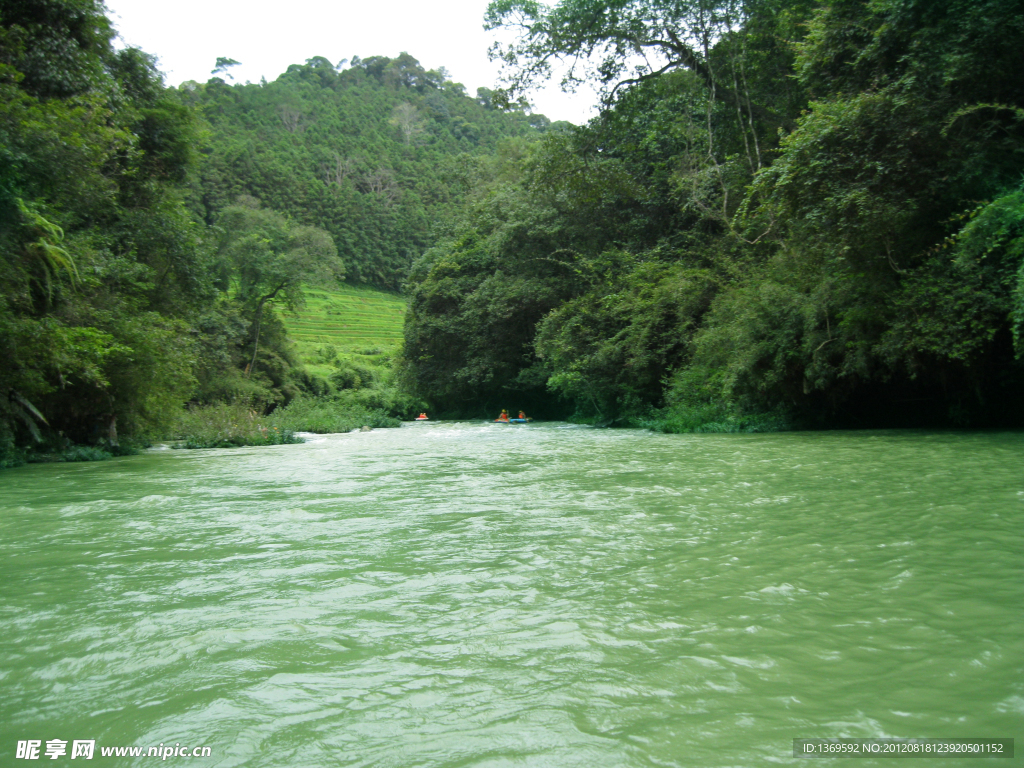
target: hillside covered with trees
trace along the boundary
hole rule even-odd
[[[126,438],[164,437],[187,404],[244,403],[253,413],[333,391],[335,384],[308,374],[286,336],[278,312],[302,305],[306,287],[343,279],[396,287],[441,222],[457,208],[477,159],[505,140],[529,141],[550,126],[544,117],[496,109],[485,89],[472,98],[438,72],[425,72],[411,56],[369,58],[337,69],[319,57],[291,68],[274,83],[228,85],[222,77],[168,89],[148,53],[114,46],[115,32],[99,0],[11,0],[0,5],[0,351],[0,465],[22,461],[24,448],[59,452],[75,445],[123,446]],[[230,61],[217,62],[226,78]]]
[[[178,90],[182,102],[199,110],[209,124],[209,143],[194,194],[194,209],[209,223],[214,224],[220,211],[245,194],[301,223],[325,229],[334,239],[349,280],[399,290],[411,263],[430,245],[438,225],[451,217],[463,202],[473,157],[494,152],[499,143],[512,137],[534,137],[550,127],[544,115],[528,115],[522,108],[504,112],[493,103],[491,91],[481,88],[472,99],[462,85],[449,81],[444,71],[425,71],[414,58],[405,52],[396,58],[376,57],[340,61],[337,66],[320,56],[292,66],[273,83],[231,85],[219,76],[205,84],[187,83]],[[230,63],[224,65],[224,77],[230,77]]]
[[[829,0],[700,0],[693,2],[565,0],[546,7],[523,0],[493,0],[487,23],[519,36],[500,50],[511,94],[548,75],[553,61],[571,64],[566,81],[589,79],[605,88],[606,110],[592,124],[505,156],[475,182],[470,205],[455,228],[413,267],[405,351],[410,385],[455,411],[514,402],[595,422],[646,424],[669,430],[778,428],[784,426],[1019,425],[1024,423],[1024,78],[1024,10],[1016,0]]]
[[[422,400],[452,416],[508,406],[596,423],[645,425],[671,431],[836,426],[1021,426],[1024,415],[1024,11],[1017,0],[619,0],[562,0],[548,7],[524,0],[492,0],[485,23],[505,33],[495,53],[506,66],[503,88],[469,94],[442,71],[427,71],[409,54],[332,62],[318,56],[293,66],[273,83],[231,83],[232,60],[220,59],[210,81],[167,88],[148,53],[113,46],[114,31],[99,0],[7,0],[0,10],[0,464],[16,462],[28,445],[43,450],[164,435],[187,404],[245,403],[254,411],[330,412],[338,398],[398,416]],[[385,374],[325,354],[322,363],[339,369],[327,379],[307,372],[288,339],[278,312],[302,305],[306,289],[344,279],[408,293],[404,351]],[[604,112],[587,126],[554,125],[525,108],[521,95],[562,62],[567,84],[588,79],[604,89]],[[351,394],[371,382],[375,395]]]

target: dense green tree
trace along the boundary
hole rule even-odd
[[[789,367],[744,347],[743,388],[833,418],[847,408],[863,415],[880,397],[929,402],[934,413],[949,409],[959,419],[991,420],[1008,396],[1007,381],[1021,375],[1010,354],[1011,302],[1019,263],[999,238],[1013,240],[1007,232],[990,241],[991,258],[980,258],[960,241],[963,222],[989,208],[993,220],[1003,221],[1024,168],[1024,89],[1013,73],[1023,65],[1024,17],[1018,3],[1000,2],[972,3],[895,1],[883,3],[836,2],[818,11],[798,55],[797,72],[808,88],[821,97],[784,141],[779,159],[758,177],[754,192],[761,228],[773,228],[783,267],[753,277],[754,282],[768,281],[808,306],[802,325],[787,342],[780,336],[775,345],[788,349]],[[967,242],[984,238],[976,224],[962,234]],[[960,256],[951,260],[947,243],[952,236]],[[979,209],[976,200],[993,200]],[[764,327],[765,339],[776,337]]]
[[[0,11],[0,346],[6,362],[0,374],[0,452],[46,433],[81,442],[99,439],[115,443],[119,434],[138,434],[163,427],[189,395],[193,384],[193,347],[188,338],[187,315],[212,296],[199,227],[184,208],[178,187],[195,168],[198,121],[163,85],[150,57],[134,49],[114,50],[110,43],[113,34],[101,4],[87,0],[53,0],[42,2],[7,2]]]
[[[473,205],[451,236],[429,252],[413,269],[405,352],[413,381],[421,395],[435,397],[440,408],[464,408],[473,403],[496,403],[513,392],[543,408],[548,377],[562,394],[577,397],[580,367],[571,355],[589,347],[588,323],[577,316],[583,307],[611,308],[614,293],[650,295],[638,278],[628,290],[619,285],[636,268],[648,277],[661,274],[656,266],[647,267],[617,246],[624,241],[638,249],[655,247],[671,229],[661,217],[671,220],[672,210],[651,199],[639,182],[647,167],[635,168],[613,155],[611,143],[579,149],[596,139],[589,133],[553,135],[540,145],[508,143],[496,158],[482,160],[474,174]],[[586,380],[585,385],[603,390],[597,400],[616,399],[606,381]],[[621,322],[631,313],[610,310]],[[661,242],[664,251],[675,253],[670,243]],[[545,342],[536,346],[539,327]]]
[[[247,376],[254,372],[259,351],[261,323],[267,303],[277,300],[292,310],[301,307],[304,299],[303,286],[313,279],[335,281],[344,277],[344,270],[333,241],[327,233],[317,228],[303,225],[294,225],[278,213],[260,208],[256,200],[243,198],[242,204],[224,209],[218,224],[223,233],[218,254],[224,267],[228,268],[227,283],[234,286],[238,301],[252,312],[252,358],[246,369]]]
[[[349,280],[399,289],[413,260],[431,246],[441,223],[453,216],[466,191],[463,169],[469,157],[491,152],[500,139],[514,135],[537,136],[549,123],[520,111],[505,113],[483,107],[438,71],[427,71],[405,52],[397,57],[354,58],[348,67],[336,67],[320,56],[292,66],[275,83],[228,85],[216,77],[206,84],[188,83],[180,89],[183,101],[201,108],[210,124],[210,153],[193,192],[193,209],[209,223],[244,193],[301,223],[322,228],[332,236],[346,265]]]
[[[517,340],[521,370],[572,400],[579,414],[611,419],[667,405],[675,428],[696,428],[709,419],[722,428],[753,428],[752,412],[786,413],[805,424],[992,423],[1024,419],[1019,403],[1021,318],[1020,179],[1024,170],[1023,13],[1018,2],[868,0],[662,3],[658,0],[564,0],[552,6],[497,0],[489,6],[488,25],[519,31],[519,39],[494,51],[508,66],[506,84],[516,91],[549,74],[557,61],[569,62],[567,85],[589,78],[605,87],[605,112],[589,126],[572,134],[558,150],[538,153],[492,199],[527,201],[516,205],[475,204],[462,219],[477,239],[454,240],[413,275],[413,302],[407,337],[410,351],[435,347],[439,353],[407,358],[414,375],[444,391],[475,358],[479,371],[497,371],[499,362],[473,351],[489,331],[466,312],[474,300],[486,303],[484,287],[526,256],[562,265],[563,272],[536,276],[556,305]],[[511,377],[480,373],[474,397],[483,399]],[[537,251],[530,236],[498,249],[498,232],[546,233]],[[589,239],[575,234],[576,222],[590,226]],[[486,92],[487,105],[509,97]],[[453,263],[462,282],[447,282]],[[459,338],[458,351],[441,354]]]
[[[117,86],[109,80],[107,68],[112,54],[111,41],[115,32],[97,0],[6,0],[0,13],[0,61],[11,68],[10,73],[17,72],[21,90],[31,96],[44,99],[66,98]]]
[[[754,68],[757,55],[768,51],[780,56],[779,40],[765,34],[750,34],[759,25],[793,33],[793,23],[802,20],[811,4],[805,0],[765,2],[761,0],[694,0],[667,2],[663,0],[562,0],[551,7],[528,0],[493,0],[487,10],[486,27],[513,31],[517,36],[514,42],[494,45],[491,56],[503,62],[509,93],[517,93],[552,75],[554,67],[563,67],[562,86],[570,88],[587,81],[599,83],[610,103],[621,89],[680,69],[692,72],[702,81],[711,97],[737,113],[741,121],[758,121],[775,126],[791,124],[791,118],[754,92],[746,70]]]

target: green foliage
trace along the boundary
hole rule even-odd
[[[461,402],[485,402],[504,391],[517,392],[531,408],[545,397],[545,366],[532,347],[538,323],[563,302],[585,291],[593,281],[605,281],[604,269],[615,260],[606,252],[617,224],[628,221],[639,191],[630,175],[615,158],[579,157],[572,153],[573,138],[552,135],[539,149],[510,143],[498,157],[477,167],[472,204],[459,228],[414,265],[405,336],[406,377],[414,391],[431,398],[443,411]]]
[[[680,408],[669,411],[663,419],[657,419],[640,424],[655,431],[666,433],[756,433],[788,431],[792,429],[792,421],[783,413],[776,413],[743,415],[721,414],[700,409],[694,410]]]
[[[599,288],[565,303],[545,317],[539,327],[535,342],[538,355],[553,371],[547,386],[575,401],[590,405],[596,414],[611,416],[629,412],[642,403],[657,403],[660,399],[663,378],[686,356],[686,339],[705,312],[716,287],[715,276],[704,270],[689,269],[649,261],[637,265],[611,288]],[[629,262],[623,255],[617,253],[617,262]]]
[[[1014,375],[1003,339],[1011,320],[1011,300],[1019,259],[1003,246],[1011,240],[1013,198],[1000,196],[1024,171],[1021,113],[1024,91],[1017,79],[1004,75],[1019,66],[1024,21],[1018,5],[995,1],[966,6],[950,2],[922,4],[894,0],[883,3],[836,3],[818,10],[796,63],[803,82],[823,97],[801,118],[797,130],[783,140],[781,156],[754,183],[759,228],[772,229],[788,266],[770,277],[786,297],[777,306],[791,308],[789,321],[767,303],[762,306],[761,352],[733,362],[738,388],[749,395],[774,391],[778,397],[830,419],[865,396],[890,390],[887,398],[955,404],[972,399],[977,424],[996,415],[985,402],[1002,389],[1005,372]],[[723,325],[708,334],[748,339],[739,346],[748,352],[757,349],[742,312],[714,315]],[[979,197],[1000,199],[977,225],[954,229]],[[810,321],[816,305],[826,325]],[[980,259],[978,253],[992,247],[994,258]],[[772,353],[763,344],[773,342],[780,352]]]
[[[109,460],[115,456],[107,450],[91,446],[72,446],[63,451],[55,452],[44,452],[30,451],[25,454],[25,461],[29,463],[83,462]]]
[[[257,403],[241,401],[188,408],[180,417],[172,432],[180,442],[173,447],[190,449],[277,445],[303,442],[301,438],[295,436],[291,430],[270,423],[261,415],[262,409]]]
[[[336,248],[329,234],[315,227],[294,225],[278,213],[261,209],[254,200],[242,198],[240,204],[225,209],[219,223],[223,234],[218,252],[228,285],[235,286],[235,298],[240,305],[252,312],[252,356],[245,369],[245,377],[249,378],[256,372],[260,358],[260,342],[265,310],[270,313],[269,302],[280,301],[293,310],[304,303],[304,282],[316,278],[337,279],[343,274]]]
[[[100,447],[88,445],[73,445],[65,438],[57,436],[27,448],[18,449],[13,444],[13,440],[4,445],[0,442],[0,469],[13,467],[28,463],[51,463],[105,461],[116,457],[140,454],[143,447],[148,447],[148,443],[131,441],[117,445]]]
[[[331,384],[338,390],[353,389],[372,387],[377,380],[377,374],[373,368],[353,363],[349,361],[339,363],[334,373],[330,377]]]
[[[25,92],[41,98],[66,98],[93,90],[105,84],[104,60],[111,55],[110,43],[115,33],[104,13],[103,4],[95,0],[9,0],[4,4],[0,40],[0,61],[20,72]]]
[[[25,462],[24,455],[24,450],[19,448],[16,443],[14,433],[7,421],[0,421],[0,469],[4,469],[19,466]]]
[[[383,413],[390,417],[405,420],[412,419],[427,406],[423,400],[410,394],[394,383],[388,383],[369,388],[343,390],[334,394],[333,398],[346,409],[362,409]]]
[[[527,0],[492,0],[484,20],[488,29],[502,28],[516,35],[513,41],[493,45],[490,58],[501,61],[508,90],[498,95],[503,102],[551,76],[560,65],[564,90],[590,80],[602,87],[607,105],[613,103],[621,89],[655,79],[667,73],[689,71],[704,83],[710,97],[735,112],[740,123],[762,123],[777,127],[791,122],[778,106],[793,107],[788,88],[763,78],[764,71],[785,76],[785,66],[791,58],[787,41],[810,10],[808,0],[761,2],[754,0],[722,0],[691,2],[666,2],[662,0],[563,0],[551,6]]]
[[[725,373],[694,365],[678,370],[672,377],[666,397],[667,407],[646,418],[634,419],[632,424],[665,433],[744,433],[785,431],[793,428],[793,421],[783,409],[778,407],[769,412],[745,408],[734,399]]]
[[[571,62],[567,81],[594,80],[606,87],[606,111],[588,126],[481,173],[460,225],[412,270],[406,337],[406,375],[417,391],[440,402],[486,402],[510,390],[536,392],[543,384],[564,398],[575,417],[601,423],[642,423],[675,430],[780,428],[785,425],[996,424],[1024,421],[1019,399],[1024,309],[1021,178],[1024,161],[1024,11],[1012,0],[917,2],[913,0],[665,4],[656,0],[567,0],[548,6],[514,0],[494,0],[487,22],[520,35],[495,49],[513,90],[547,76],[559,58]],[[659,50],[663,64],[634,66],[633,54]],[[544,308],[533,307],[516,285],[529,278],[529,295],[545,297]],[[509,345],[498,343],[497,327],[514,329]],[[507,93],[487,94],[491,103],[509,98]]]
[[[552,125],[506,91],[479,90],[475,97],[407,54],[334,64],[319,56],[293,66],[274,83],[229,85],[219,78],[166,90],[149,54],[111,47],[112,26],[94,0],[6,2],[0,21],[0,389],[0,466],[45,453],[117,451],[118,430],[129,438],[167,433],[185,400],[199,406],[188,415],[192,445],[267,443],[262,413],[327,430],[370,419],[408,418],[423,409],[464,414],[516,401],[532,413],[671,430],[746,430],[808,425],[1024,423],[1024,186],[1024,14],[1017,0],[885,0],[693,2],[564,0],[549,6],[515,0],[492,1],[487,24],[522,34],[496,49],[513,90],[542,77],[559,58],[573,62],[568,81],[591,79],[605,88],[605,111],[586,128]],[[336,286],[341,276],[394,290],[408,280],[403,349],[396,351],[405,302],[398,296]],[[661,63],[637,65],[639,51],[658,53]],[[226,74],[234,60],[220,58],[215,73]]]
[[[313,278],[333,280],[344,277],[343,266],[337,258],[337,250],[330,236],[322,230],[304,225],[294,225],[279,213],[260,208],[257,201],[243,199],[243,203],[225,208],[217,222],[223,233],[219,247],[219,256],[230,270],[230,283],[235,286],[238,299],[255,305],[262,297],[279,298],[290,307],[301,306],[304,297],[303,285]]]
[[[727,247],[722,246],[722,186],[695,181],[708,167],[686,162],[695,148],[706,153],[709,139],[696,118],[705,105],[695,88],[672,91],[672,86],[687,85],[685,75],[649,82],[619,109],[584,130],[552,136],[524,152],[514,145],[478,170],[473,193],[475,200],[454,236],[429,252],[413,269],[405,355],[410,384],[444,412],[456,403],[498,404],[511,392],[535,411],[552,416],[575,411],[576,417],[605,422],[645,411],[661,402],[661,379],[688,354],[687,336],[692,333],[731,264]]]
[[[1008,301],[1017,359],[1024,355],[1024,184],[999,196],[971,212],[962,228],[943,244],[943,249],[951,247],[956,272],[962,289],[964,277],[983,284],[978,292],[982,296],[988,293],[997,313],[1006,314]],[[991,329],[1000,327],[997,319],[980,325],[991,336]]]
[[[369,408],[359,403],[329,398],[300,398],[273,412],[268,418],[268,423],[283,429],[323,434],[347,432],[364,427],[377,428],[400,427],[401,421],[380,409]]]
[[[23,221],[23,225],[30,232],[23,246],[23,254],[33,263],[29,266],[30,274],[45,289],[47,301],[52,300],[55,278],[63,272],[72,285],[77,279],[78,275],[74,261],[68,251],[60,246],[64,238],[63,230],[31,208],[21,198],[15,198],[15,203]],[[42,280],[34,276],[38,273],[42,273]]]
[[[354,58],[344,70],[319,57],[292,66],[275,83],[227,85],[217,77],[205,84],[187,83],[178,91],[183,102],[201,107],[211,127],[209,154],[192,194],[195,211],[211,224],[243,193],[298,223],[322,228],[333,238],[351,281],[398,290],[413,260],[431,244],[435,228],[452,215],[464,196],[466,158],[490,152],[503,137],[539,135],[548,123],[519,111],[509,114],[488,108],[466,94],[463,86],[446,80],[442,71],[425,71],[411,55],[404,53],[397,57]]]
[[[107,453],[118,450],[117,426],[128,436],[162,432],[192,390],[194,350],[188,340],[188,315],[211,296],[203,247],[176,185],[188,178],[199,155],[194,151],[198,123],[193,112],[164,89],[151,57],[134,49],[112,50],[113,32],[100,4],[86,0],[5,3],[0,25],[0,249],[0,349],[7,363],[0,371],[0,389],[7,395],[0,406],[1,435],[18,447],[59,436],[84,446],[76,455],[88,456],[91,443],[102,442]],[[30,403],[37,413],[26,418],[24,403]]]

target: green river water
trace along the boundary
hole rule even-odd
[[[760,435],[669,435],[546,424],[423,423],[399,429],[314,437],[304,445],[209,451],[158,451],[98,464],[34,465],[0,473],[0,765],[40,765],[15,756],[18,740],[66,740],[69,760],[72,740],[94,740],[100,765],[580,767],[833,765],[836,761],[793,758],[794,737],[1017,737],[1017,757],[980,765],[1022,765],[1024,710],[1024,434],[1012,433],[849,432]],[[100,757],[101,746],[210,746],[207,758]],[[963,758],[919,761],[910,765],[978,765]],[[870,758],[852,766],[888,765]]]

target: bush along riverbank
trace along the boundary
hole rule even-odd
[[[381,409],[370,408],[361,403],[347,398],[323,397],[300,397],[264,416],[258,404],[243,402],[215,404],[190,408],[181,416],[174,435],[174,448],[212,448],[290,444],[303,442],[296,432],[308,432],[320,434],[349,432],[361,428],[387,428],[401,426],[401,421]]]
[[[676,374],[667,392],[665,408],[652,412],[649,417],[635,419],[633,425],[664,433],[755,433],[789,431],[797,428],[791,416],[781,406],[771,410],[759,409],[751,405],[738,402],[715,377],[702,372],[695,376],[692,372],[684,371]]]
[[[182,415],[175,430],[175,436],[178,441],[171,447],[193,449],[288,444],[304,442],[291,431],[269,423],[267,417],[261,415],[261,409],[245,402],[215,404],[189,408]]]
[[[571,423],[580,424],[601,428],[637,428],[659,433],[674,434],[699,433],[761,433],[791,431],[797,428],[784,412],[757,412],[745,413],[738,410],[730,410],[716,405],[704,407],[669,407],[661,409],[649,409],[643,412],[624,415],[614,419],[602,418],[598,416],[581,416],[577,414],[566,418]]]
[[[121,456],[136,455],[149,446],[148,442],[135,441],[110,445],[76,445],[64,440],[59,444],[48,441],[31,447],[17,448],[12,444],[0,446],[0,469],[12,468],[26,464],[95,461],[103,461]]]
[[[329,397],[305,397],[294,400],[286,406],[279,408],[267,417],[267,423],[283,431],[300,431],[321,434],[347,432],[364,427],[377,428],[391,428],[400,426],[402,421],[390,415],[383,409],[368,407],[362,403],[345,398]]]
[[[790,431],[814,426],[802,424],[783,408],[766,409],[731,396],[721,380],[702,372],[682,371],[666,382],[666,393],[663,406],[656,408],[637,399],[624,398],[604,413],[598,411],[596,401],[577,403],[577,410],[567,418],[568,422],[599,427],[624,427],[646,429],[653,432],[673,434],[694,433],[760,433]]]

